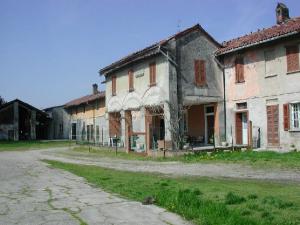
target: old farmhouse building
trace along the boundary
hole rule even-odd
[[[224,62],[224,70],[226,101],[226,111],[227,131],[232,131],[227,133],[227,140],[232,140],[236,144],[253,145],[260,148],[268,149],[289,150],[291,147],[300,149],[300,73],[299,58],[300,36],[300,17],[294,18],[289,18],[289,10],[285,5],[280,3],[276,9],[276,25],[226,42],[216,53],[217,57]]]
[[[149,153],[159,147],[178,148],[182,138],[190,140],[195,146],[211,145],[214,140],[219,140],[220,136],[224,134],[223,81],[221,70],[215,60],[214,53],[221,46],[198,24],[168,38],[130,55],[100,70],[101,74],[105,76],[106,90],[106,107],[108,115],[110,136],[118,136],[128,151],[132,149]]]
[[[215,41],[200,25],[196,25],[128,56],[107,66],[100,70],[100,74],[105,76],[106,90],[106,110],[110,137],[120,137],[120,145],[125,146],[127,150],[151,151],[162,146],[167,148],[198,147],[214,144],[219,145],[225,141],[231,145],[250,146],[266,149],[289,150],[291,146],[300,148],[300,72],[299,64],[300,18],[290,18],[288,8],[280,2],[276,9],[276,25],[220,44]]]
[[[70,116],[70,120],[68,121],[70,125],[70,138],[79,142],[87,142],[91,143],[104,145],[108,145],[109,141],[109,137],[107,133],[107,122],[105,119],[105,93],[98,91],[98,84],[93,84],[92,94],[73,100],[65,104],[65,108]]]

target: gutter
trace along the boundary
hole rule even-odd
[[[166,55],[166,53],[162,51],[161,46],[162,45],[159,45],[158,50],[159,52],[165,56],[168,60],[169,61],[178,68],[178,64],[170,57],[168,53]]]
[[[286,37],[288,37],[299,33],[299,31],[296,31],[286,34],[278,36],[268,39],[256,42],[252,44],[245,45],[240,47],[229,50],[219,54],[214,54],[217,56],[219,56],[234,52],[242,49],[251,47],[259,45],[265,43],[276,40]]]

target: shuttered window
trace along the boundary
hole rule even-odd
[[[276,74],[276,68],[275,53],[274,49],[270,49],[272,50],[267,50],[264,52],[265,58],[265,75],[266,77],[271,76],[277,75]]]
[[[195,80],[196,87],[197,86],[202,86],[206,85],[206,69],[205,60],[200,60],[198,59],[194,61]]]
[[[290,129],[290,115],[289,108],[289,104],[284,104],[283,107],[283,111],[284,121],[283,119],[284,123],[284,130],[287,131]]]
[[[156,84],[156,63],[154,62],[149,64],[150,76],[150,86],[155,86]]]
[[[130,92],[134,90],[134,77],[133,70],[129,70],[128,72],[129,86],[129,90]]]
[[[244,58],[242,56],[238,56],[235,61],[235,67],[236,77],[236,81],[237,83],[241,83],[245,81],[244,78]]]
[[[296,104],[291,104],[291,129],[294,130],[300,130],[300,103],[294,103]]]
[[[112,76],[112,95],[115,96],[116,94],[116,76],[114,76],[116,75]]]
[[[294,45],[292,46],[287,46],[286,49],[287,67],[287,72],[291,72],[298,71],[300,69],[299,66],[299,47],[298,45]]]
[[[278,105],[269,105],[271,106],[267,106],[267,133],[268,145],[273,146],[277,146],[279,143],[279,114]]]

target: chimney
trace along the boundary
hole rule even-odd
[[[276,14],[277,24],[281,24],[285,22],[289,19],[290,19],[289,14],[289,10],[286,5],[282,3],[278,3],[276,9]]]
[[[95,82],[95,84],[93,84],[93,94],[97,94],[99,91],[98,90],[98,86]]]

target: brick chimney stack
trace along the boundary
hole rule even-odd
[[[288,7],[284,4],[282,3],[278,3],[276,9],[276,14],[277,24],[281,24],[285,22],[289,19],[290,19],[289,15],[289,11]]]
[[[98,86],[95,82],[95,84],[93,84],[93,94],[97,94],[99,91],[98,90]]]

